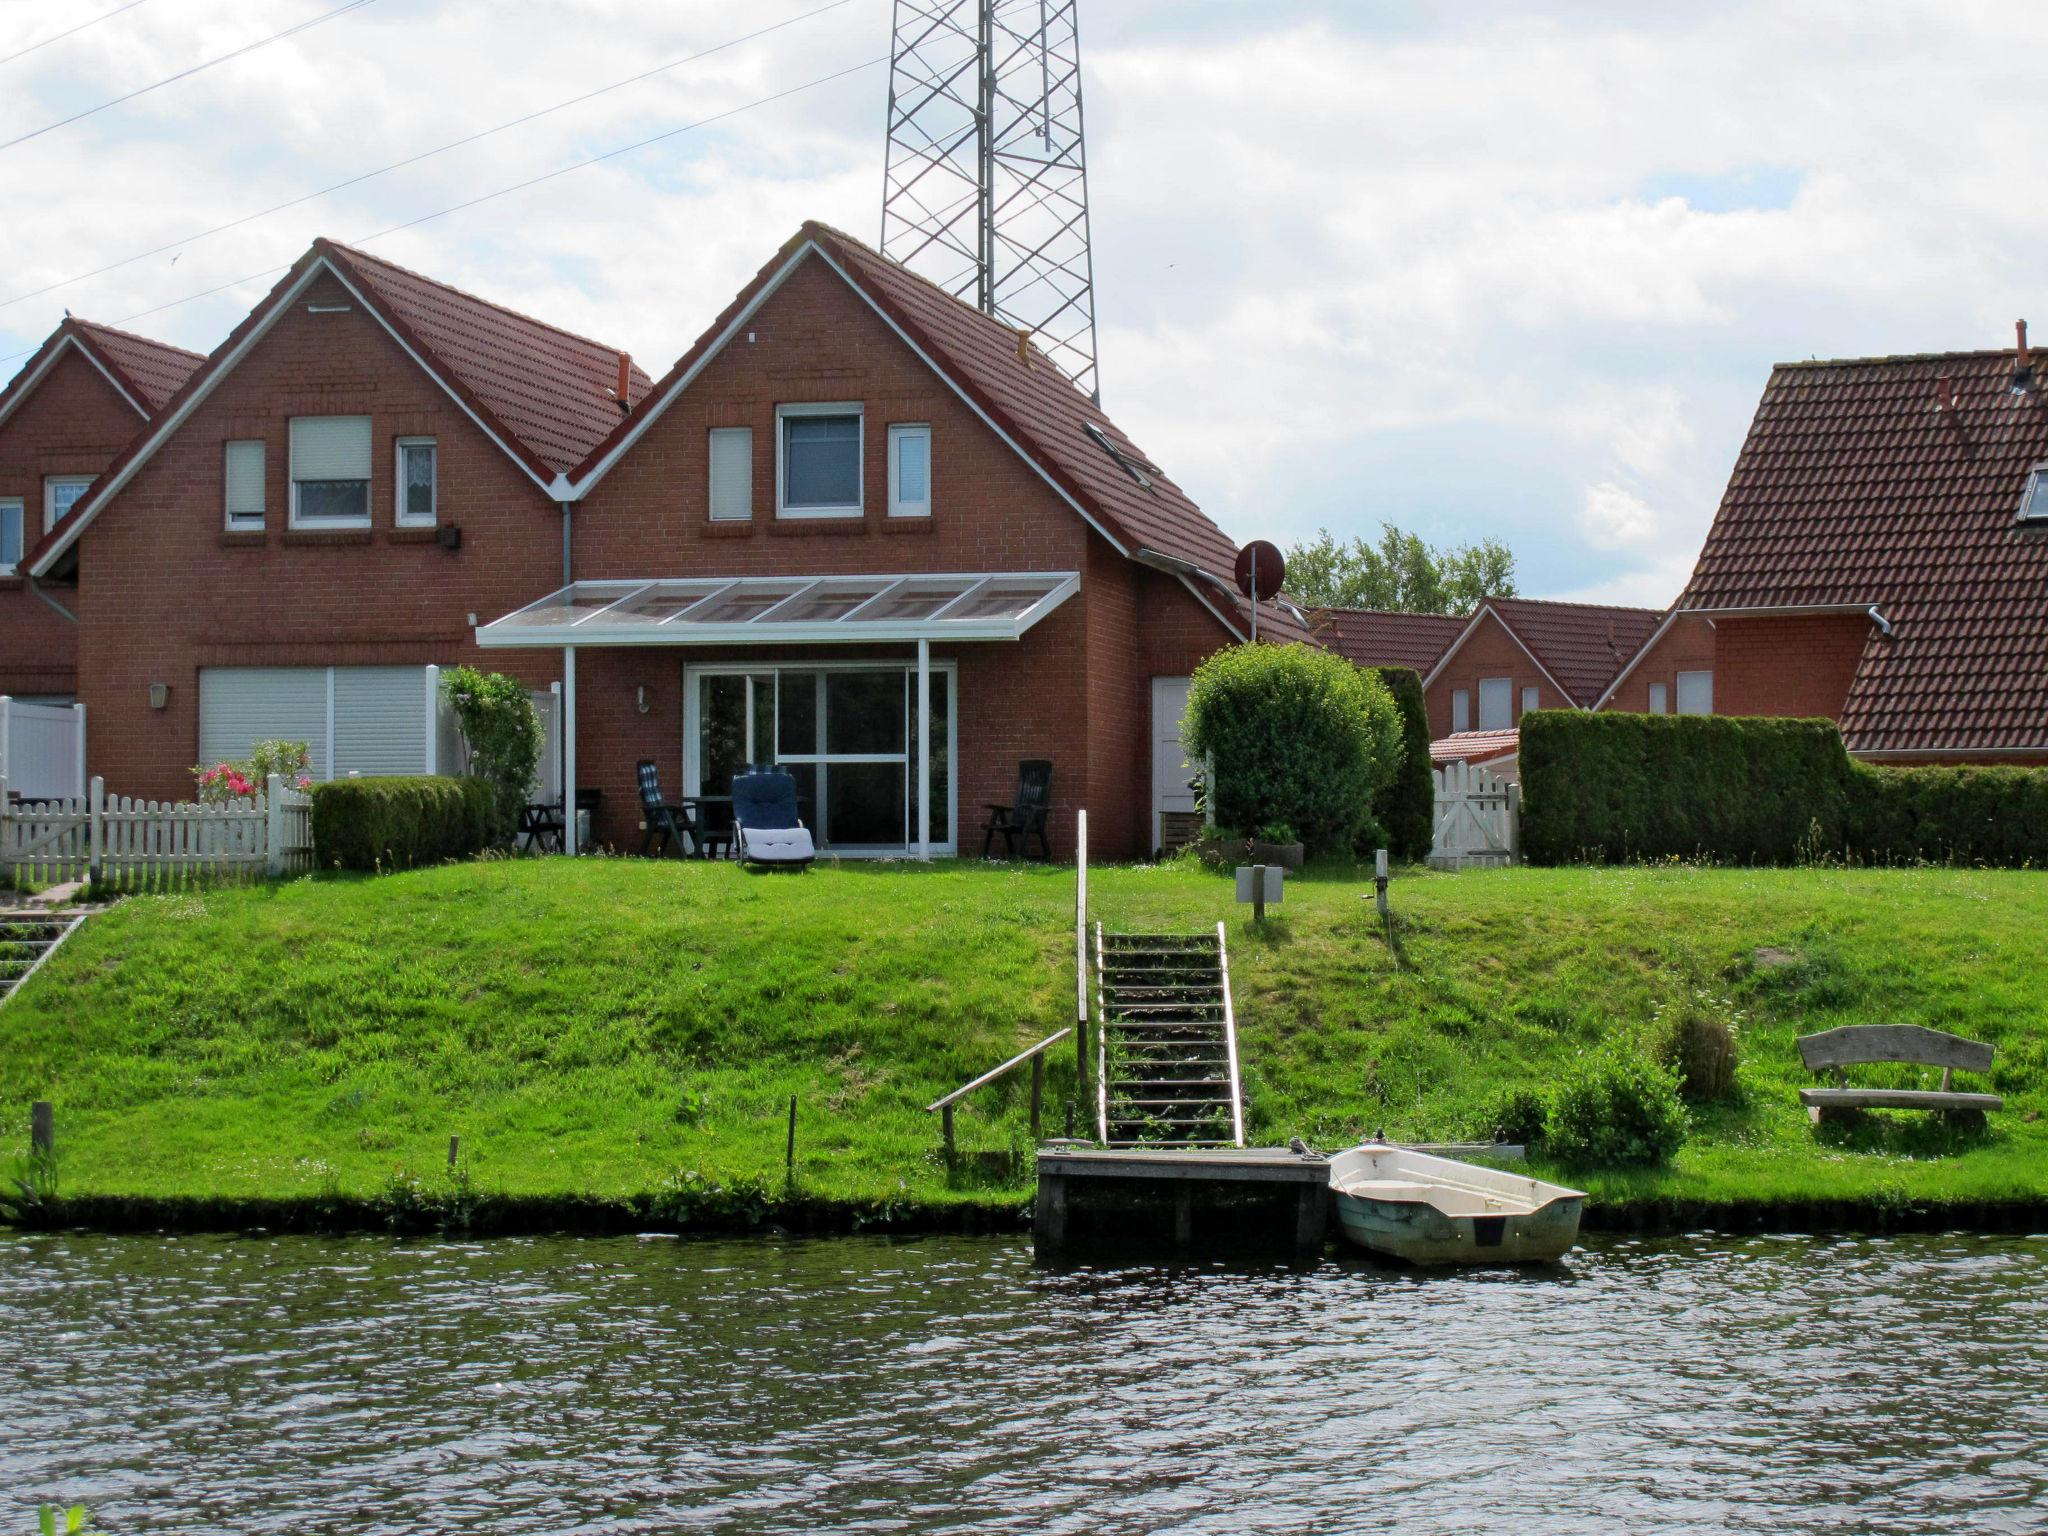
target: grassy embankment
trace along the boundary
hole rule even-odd
[[[1074,992],[1071,871],[958,864],[821,866],[804,876],[761,877],[722,865],[548,859],[130,899],[88,924],[0,1016],[0,1161],[24,1149],[29,1100],[58,1105],[61,1196],[104,1218],[296,1222],[486,1203],[512,1219],[673,1220],[782,1199],[787,1098],[799,1097],[795,1219],[850,1207],[928,1220],[1021,1208],[1029,1182],[945,1174],[926,1103],[1067,1021]],[[1970,871],[1518,870],[1397,879],[1395,948],[1384,941],[1356,871],[1321,869],[1290,885],[1280,916],[1255,933],[1222,876],[1175,865],[1094,871],[1091,907],[1110,927],[1195,929],[1227,917],[1254,1139],[1336,1145],[1381,1128],[1398,1140],[1470,1135],[1504,1086],[1549,1086],[1610,1035],[1645,1033],[1659,1010],[1686,1003],[1736,1020],[1743,1052],[1737,1096],[1705,1110],[1673,1167],[1651,1173],[1572,1171],[1603,1202],[1691,1222],[1776,1206],[1787,1221],[1915,1208],[2048,1205],[2048,881],[2038,874]],[[1842,1022],[1913,1021],[1996,1041],[2005,1108],[1983,1140],[1954,1144],[1925,1117],[1899,1117],[1843,1144],[1817,1141],[1798,1104],[1795,1035]],[[979,1095],[960,1124],[965,1148],[1025,1148],[1025,1073]],[[1053,1132],[1072,1084],[1072,1050],[1059,1047],[1047,1101]],[[463,1136],[463,1176],[445,1173],[450,1134]]]

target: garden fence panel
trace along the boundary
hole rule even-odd
[[[1519,863],[1521,788],[1467,762],[1453,762],[1433,771],[1435,809],[1432,848],[1428,862],[1432,868],[1452,870]]]
[[[306,872],[314,868],[310,795],[288,787],[274,775],[262,794],[221,804],[163,802],[106,794],[102,780],[93,779],[86,798],[16,799],[0,777],[0,882],[40,886],[92,878],[114,886],[145,885],[204,877],[242,878],[266,873],[276,876]]]

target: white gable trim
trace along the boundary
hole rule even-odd
[[[1189,576],[1175,572],[1176,577],[1205,609],[1211,613],[1233,639],[1240,643],[1245,643],[1246,634],[1208,599]]]
[[[134,410],[146,421],[150,413],[88,347],[81,344],[76,336],[67,332],[40,365],[22,381],[20,386],[0,409],[0,425],[19,407],[29,399],[68,349],[77,349]]]
[[[1622,684],[1650,651],[1662,638],[1680,616],[1681,610],[1673,608],[1665,617],[1637,651],[1628,661],[1602,694],[1591,707],[1594,712],[1602,709],[1614,696]]]
[[[1482,602],[1465,628],[1439,659],[1423,682],[1425,690],[1433,684],[1465,642],[1476,632],[1485,617],[1490,615],[1545,678],[1572,707],[1581,708],[1569,690],[1560,683],[1534,654],[1503,616],[1488,602]]]
[[[571,499],[581,500],[686,389],[779,288],[808,255],[816,254],[950,390],[1008,447],[1120,555],[1130,559],[1131,552],[984,411],[979,405],[814,238],[806,238],[740,313],[724,329],[705,352],[618,444],[573,489]]]
[[[322,271],[332,275],[399,346],[528,478],[546,493],[552,484],[535,475],[529,465],[457,393],[446,378],[415,351],[345,273],[325,255],[319,255],[294,285],[274,300],[246,336],[214,366],[211,359],[201,367],[205,374],[198,388],[158,421],[141,447],[112,478],[94,488],[84,509],[67,518],[62,536],[34,563],[31,575],[47,575],[57,558],[72,546],[108,502],[155,456],[223,380],[227,378]]]

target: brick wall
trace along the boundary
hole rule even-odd
[[[45,475],[98,475],[143,424],[141,416],[75,346],[68,347],[32,393],[0,426],[0,497],[22,499],[25,548],[33,548],[42,535]],[[21,577],[0,578],[0,695],[74,695],[75,691],[77,627],[39,598]],[[68,586],[44,586],[57,600],[76,611]]]
[[[1487,614],[1424,693],[1432,737],[1439,738],[1452,732],[1452,692],[1466,690],[1470,700],[1469,729],[1479,729],[1479,680],[1506,676],[1513,680],[1511,724],[1520,721],[1523,687],[1533,686],[1539,689],[1539,707],[1549,709],[1571,707],[1571,702],[1548,680],[1520,644],[1492,612]]]
[[[78,672],[88,711],[91,765],[114,792],[154,797],[186,794],[198,752],[198,672],[204,666],[479,663],[543,686],[559,676],[559,652],[482,652],[474,645],[467,615],[486,623],[560,585],[560,514],[544,494],[362,310],[311,315],[307,303],[349,304],[345,289],[327,278],[316,282],[97,518],[80,543]],[[367,414],[373,416],[372,527],[364,532],[294,532],[288,528],[288,421],[294,415]],[[414,435],[437,438],[441,519],[462,529],[460,550],[438,548],[432,532],[394,527],[394,439]],[[224,528],[224,443],[256,437],[266,442],[266,527],[261,533],[227,533]],[[170,684],[169,708],[152,712],[146,697],[153,681]]]
[[[1705,619],[1682,616],[1673,622],[1634,665],[1604,708],[1616,712],[1648,713],[1650,685],[1660,683],[1664,686],[1667,712],[1677,712],[1677,674],[1682,671],[1713,671],[1715,667],[1715,630]],[[1717,713],[1730,713],[1719,696],[1719,681],[1717,677],[1715,707]]]
[[[1715,621],[1715,709],[1717,714],[1839,718],[1873,624],[1864,615],[1811,615],[1759,618],[1720,618]]]

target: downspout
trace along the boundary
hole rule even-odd
[[[562,517],[562,584],[566,587],[572,583],[572,547],[573,503],[567,500],[558,502]]]
[[[27,577],[27,585],[30,591],[42,601],[63,616],[66,620],[75,625],[79,622],[78,617],[43,589],[33,575]]]

